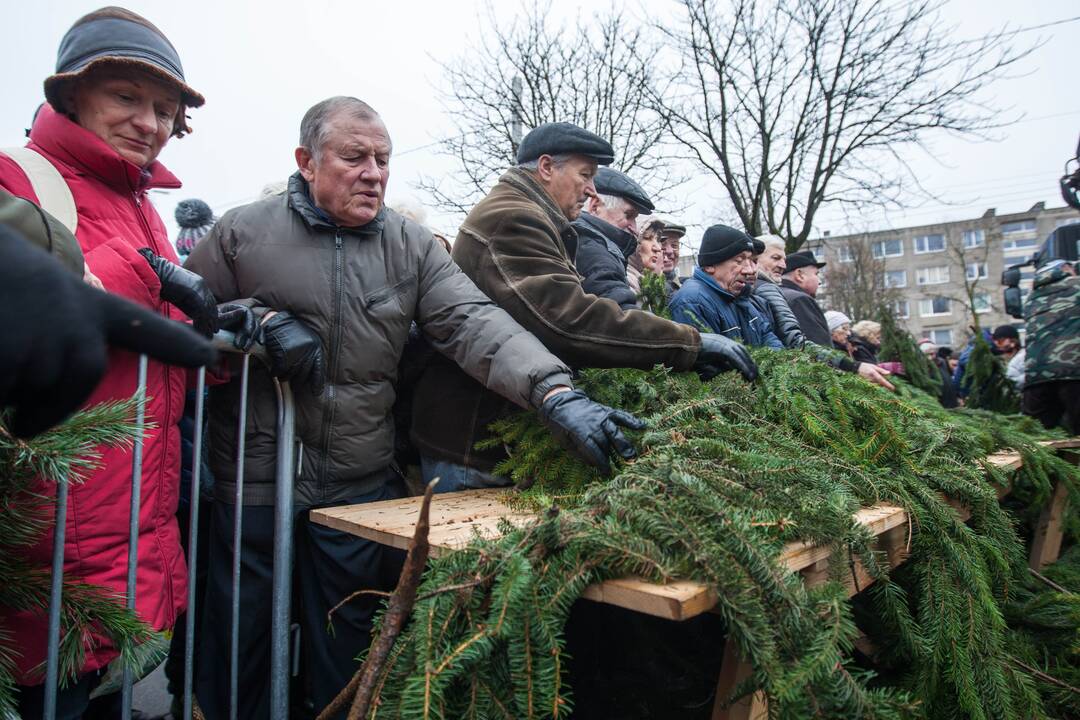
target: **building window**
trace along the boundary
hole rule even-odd
[[[949,266],[935,266],[917,269],[917,285],[927,285],[940,284],[949,282],[950,277]]]
[[[989,312],[992,310],[990,295],[987,293],[977,293],[973,299],[973,309],[976,314],[981,314]]]
[[[929,331],[929,338],[931,342],[938,346],[946,347],[951,346],[953,339],[953,331],[950,329],[937,329]]]
[[[874,242],[872,246],[872,256],[876,259],[881,259],[889,257],[899,257],[903,256],[903,242],[899,239],[889,240]]]
[[[1031,233],[1036,232],[1036,224],[1035,220],[1024,220],[1015,222],[1003,223],[1001,226],[1001,231],[1003,236]]]
[[[882,272],[879,278],[882,286],[886,288],[899,288],[906,287],[907,283],[906,276],[906,271],[902,270],[894,270]]]
[[[893,309],[895,316],[899,319],[906,319],[910,317],[910,308],[908,300],[896,300],[893,305]]]
[[[968,230],[963,232],[963,247],[966,249],[981,247],[985,245],[985,234],[983,230],[978,229],[976,230]]]
[[[1003,239],[1002,247],[1003,251],[1007,252],[1011,250],[1024,249],[1035,247],[1037,244],[1037,239],[1033,237],[1016,237],[1016,238]]]
[[[945,251],[945,236],[942,234],[930,234],[932,235],[916,236],[914,239],[914,253],[921,254]]]
[[[854,261],[852,250],[849,245],[844,245],[837,248],[837,258],[839,263],[849,263]]]
[[[984,279],[988,278],[988,270],[987,263],[983,262],[981,263],[968,263],[966,266],[966,279],[970,281]]]
[[[924,317],[948,315],[952,315],[950,299],[945,297],[935,297],[920,300],[919,306],[920,308],[920,316]]]

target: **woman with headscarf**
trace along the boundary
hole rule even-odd
[[[180,182],[156,158],[169,140],[189,132],[185,110],[203,105],[204,98],[187,84],[177,52],[162,32],[146,19],[122,8],[106,7],[78,19],[61,41],[55,73],[44,81],[46,101],[35,117],[27,148],[38,165],[0,153],[0,187],[49,210],[58,193],[39,198],[42,176],[49,176],[77,209],[75,233],[88,270],[106,289],[178,321],[188,316],[203,334],[212,334],[219,326],[219,308],[199,278],[174,264],[177,260],[163,224],[148,197],[149,189],[180,187]],[[150,360],[146,373],[145,438],[142,452],[141,501],[138,523],[136,612],[155,631],[171,629],[185,604],[187,579],[176,519],[180,466],[180,440],[177,425],[183,411],[187,371]],[[126,591],[132,449],[105,448],[98,468],[69,490],[64,574],[123,597]],[[0,607],[0,621],[20,651],[14,662],[22,717],[40,717],[43,691],[37,668],[45,662],[47,620],[43,611]],[[118,654],[107,637],[96,635],[84,639],[85,658],[58,698],[58,718],[81,716],[101,673]],[[108,370],[86,405],[130,398],[136,392],[139,356],[116,349],[110,353]],[[35,566],[49,567],[52,529],[21,557]],[[55,487],[42,481],[39,492],[51,495]]]

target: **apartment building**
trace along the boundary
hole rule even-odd
[[[818,294],[824,308],[829,306],[829,267],[855,262],[872,262],[880,286],[894,289],[896,315],[916,338],[928,338],[938,345],[956,347],[962,346],[970,336],[971,314],[964,280],[974,283],[975,297],[974,307],[982,327],[989,328],[1010,323],[1022,330],[1022,322],[1004,313],[1001,273],[1004,268],[1027,260],[1041,245],[1049,233],[1060,226],[1080,221],[1080,212],[1068,207],[1048,208],[1040,201],[1025,212],[998,215],[993,208],[974,219],[840,236],[824,236],[808,244],[818,258],[828,263],[824,273],[825,285]],[[1025,298],[1031,289],[1033,269],[1025,268],[1021,288]]]

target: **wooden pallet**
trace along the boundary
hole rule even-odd
[[[466,546],[475,535],[498,538],[503,521],[519,527],[535,519],[534,515],[513,510],[501,501],[504,491],[493,488],[436,495],[432,503],[429,538],[433,556]],[[718,601],[714,589],[696,581],[675,581],[660,585],[634,576],[590,585],[582,597],[678,622],[711,610]],[[408,548],[422,499],[410,498],[311,510],[311,521],[397,548]],[[787,545],[779,558],[792,572],[799,572],[810,587],[828,581],[831,563],[841,563],[849,595],[853,595],[869,586],[873,581],[857,559],[834,556],[832,548],[807,542],[794,542]],[[875,538],[875,549],[882,551],[892,568],[903,562],[908,556],[911,524],[904,508],[884,503],[859,510],[853,518]],[[1057,559],[1062,539],[1061,521],[1067,500],[1066,487],[1058,485],[1042,512],[1028,562],[1036,570]],[[750,673],[749,666],[740,659],[732,643],[727,644],[716,696],[723,699]],[[764,698],[756,693],[728,707],[716,706],[713,720],[747,720],[767,716]],[[986,463],[1013,470],[1022,466],[1020,454],[1005,452],[987,456]],[[1043,443],[1060,451],[1080,448],[1080,437]],[[952,502],[961,520],[967,518],[968,510]],[[1009,494],[1009,487],[998,488],[999,498]]]

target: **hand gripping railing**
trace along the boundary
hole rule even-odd
[[[289,383],[275,380],[278,407],[275,524],[273,559],[271,643],[271,684],[270,713],[275,720],[288,718],[289,710],[291,585],[293,557],[293,496],[295,453],[295,409]],[[183,720],[191,720],[193,711],[196,586],[200,485],[206,368],[197,370],[188,553],[188,599],[186,612],[183,699]],[[238,648],[240,601],[239,597],[246,415],[250,356],[266,361],[263,346],[255,345],[241,360],[241,402],[237,437],[235,514],[233,532],[232,584],[229,718],[234,720],[238,714]],[[68,487],[66,478],[58,478],[48,624],[46,673],[44,692],[44,719],[55,720],[59,682],[59,645]],[[130,506],[126,606],[134,611],[137,568],[138,521],[140,505],[147,366],[146,355],[139,360],[136,418],[137,433],[133,449],[131,500]],[[131,720],[133,679],[129,665],[125,665],[121,692],[122,720]],[[236,353],[232,333],[221,331],[212,340],[219,351]]]

